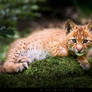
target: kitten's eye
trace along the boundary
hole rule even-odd
[[[88,41],[86,38],[84,41],[83,39],[83,43],[87,43]]]
[[[75,44],[77,42],[76,39],[72,39],[72,40]]]

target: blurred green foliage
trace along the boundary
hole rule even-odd
[[[82,14],[86,17],[92,16],[92,0],[86,1],[88,0],[84,0],[83,2],[79,0],[72,0],[74,5],[75,6],[77,10],[81,11],[81,15]]]
[[[45,0],[0,0],[0,36],[2,36],[6,37],[8,35],[14,35],[14,30],[16,30],[16,25],[18,20],[25,19],[33,19],[33,18],[41,16],[39,12],[38,13],[39,9],[39,3],[43,3],[47,1]]]
[[[76,8],[78,10],[82,11],[82,15],[83,14],[87,16],[89,16],[91,14],[92,6],[92,2],[91,0],[87,1],[82,1],[82,2],[79,0],[0,0],[0,36],[5,37],[7,37],[7,34],[9,38],[9,35],[12,36],[14,35],[14,30],[15,32],[17,28],[16,27],[18,20],[26,19],[30,20],[28,19],[33,19],[38,18],[42,16],[42,14],[47,13],[47,15],[51,15],[53,16],[57,15],[58,11],[58,8],[59,10],[61,6],[61,10],[62,12],[62,8],[65,4],[65,7],[70,6],[74,6],[74,8]],[[60,10],[59,12],[58,16],[60,14]],[[61,13],[60,17],[62,15]]]
[[[18,21],[23,20],[29,20],[41,17],[41,12],[39,11],[46,11],[50,10],[47,8],[49,8],[46,4],[46,2],[49,0],[0,0],[0,61],[4,61],[5,60],[5,56],[8,49],[9,44],[16,38],[22,37],[18,34],[17,27]],[[23,32],[22,33],[26,35],[28,33]]]

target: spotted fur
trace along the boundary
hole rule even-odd
[[[28,68],[28,65],[32,62],[36,61],[37,60],[41,60],[51,56],[68,56],[69,54],[69,52],[73,52],[74,54],[78,56],[78,61],[83,69],[88,69],[90,66],[87,59],[87,50],[90,45],[91,47],[92,41],[91,43],[92,39],[91,28],[91,23],[87,23],[89,24],[83,26],[77,25],[72,21],[70,20],[68,20],[65,25],[65,29],[53,28],[45,29],[39,32],[34,33],[32,34],[28,37],[20,39],[12,43],[8,51],[6,56],[6,60],[2,66],[0,66],[0,71],[3,72],[8,72],[10,73],[15,72],[19,72],[23,71],[23,70]]]

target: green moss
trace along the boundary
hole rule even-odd
[[[80,66],[76,59],[77,58],[71,57],[62,57],[64,58],[56,57],[51,57],[51,58],[43,60],[38,61],[31,63],[28,69],[23,71],[24,72],[19,73],[7,74],[8,73],[2,74],[0,74],[0,87],[9,88],[18,88],[22,87],[26,88],[30,87],[33,88],[46,87],[50,87],[48,88],[52,87],[54,88],[58,87],[62,88],[60,87],[76,88],[81,88],[85,87],[90,88],[92,87],[92,73],[91,69],[87,71],[84,71]],[[91,63],[91,59],[89,59],[90,65]]]

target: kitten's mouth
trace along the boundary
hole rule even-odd
[[[75,53],[77,56],[81,56],[85,55],[88,51],[88,49],[83,49],[85,50],[79,51],[81,52],[75,51]]]
[[[84,52],[84,50],[80,52],[79,52],[75,49],[73,48],[69,48],[69,50],[75,53],[75,55],[79,56],[83,56],[86,52],[86,49]]]
[[[82,56],[86,53],[85,52],[81,52],[81,53],[76,52],[74,53],[78,56]]]

